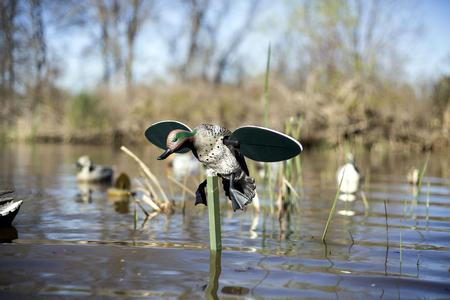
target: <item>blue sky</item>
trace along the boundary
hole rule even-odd
[[[450,74],[450,1],[446,0],[422,0],[419,6],[420,11],[418,15],[423,23],[424,29],[421,39],[415,44],[406,46],[410,46],[411,51],[408,53],[411,57],[408,69],[410,77],[413,79],[429,78],[434,79],[443,74]]]
[[[422,0],[415,3],[413,15],[416,19],[410,21],[422,24],[420,34],[413,39],[405,41],[400,46],[406,58],[406,81],[410,82],[435,80],[443,74],[450,74],[450,1],[444,0]],[[87,51],[92,44],[91,37],[92,32],[75,30],[66,35],[50,30],[48,34],[51,52],[62,67],[62,76],[59,80],[59,84],[74,91],[95,87],[101,77],[102,67],[100,58],[96,51]],[[136,57],[135,74],[138,81],[149,82],[159,77],[166,78],[168,74],[167,66],[172,58],[168,55],[169,51],[161,35],[152,25],[148,24],[138,39],[136,47]],[[246,69],[253,75],[264,72],[267,44],[277,39],[277,30],[272,30],[268,33],[264,28],[249,36],[243,44],[240,52],[245,54]],[[278,13],[275,9],[262,12],[263,14]],[[169,27],[171,22],[179,16],[169,17]],[[404,12],[398,11],[399,16]]]

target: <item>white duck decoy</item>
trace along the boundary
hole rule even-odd
[[[179,180],[188,176],[195,176],[199,174],[201,169],[201,164],[196,158],[189,154],[177,154],[169,161],[169,165],[171,168],[176,179]]]
[[[419,181],[419,170],[416,168],[412,168],[407,174],[407,179],[408,183],[414,185],[418,185]]]
[[[94,165],[88,156],[82,156],[77,160],[77,165],[80,169],[77,175],[77,180],[80,182],[111,182],[113,177],[113,170],[111,167],[96,165]]]
[[[354,161],[354,157],[352,153],[347,153],[347,163],[339,168],[337,175],[337,181],[338,187],[340,183],[340,192],[347,194],[353,194],[357,192],[359,188],[359,183],[361,177],[359,171],[355,165]]]

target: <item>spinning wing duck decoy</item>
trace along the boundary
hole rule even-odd
[[[251,178],[245,161],[245,157],[258,161],[267,162],[275,162],[289,159],[301,153],[302,147],[298,141],[282,133],[266,128],[254,126],[246,126],[238,128],[233,132],[218,125],[202,124],[192,129],[180,122],[174,121],[161,121],[150,126],[145,132],[146,138],[155,145],[165,150],[157,159],[163,160],[173,153],[184,153],[191,150],[193,154],[207,169],[207,174],[221,176],[226,196],[230,199],[234,210],[243,209],[247,204],[251,203],[254,196],[256,187],[254,178]],[[200,203],[207,205],[205,189],[206,185],[206,179],[199,186],[196,192],[196,205]]]

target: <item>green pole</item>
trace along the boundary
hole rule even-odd
[[[210,251],[218,251],[222,250],[221,237],[220,211],[219,200],[218,180],[217,176],[207,176],[207,184],[208,200],[207,198],[209,221],[210,243]]]

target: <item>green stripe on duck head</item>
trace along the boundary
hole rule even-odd
[[[175,129],[170,132],[167,137],[166,143],[166,147],[167,147],[166,151],[158,157],[158,160],[162,160],[166,158],[173,153],[179,149],[185,146],[187,142],[192,141],[196,133],[197,133],[196,130],[192,131],[193,132],[179,129]]]
[[[169,134],[168,139],[174,131],[175,132],[176,132],[174,136],[171,141],[175,143],[176,142],[179,140],[181,141],[185,139],[193,137],[198,132],[195,130],[190,132],[188,131],[179,130],[175,130],[170,133]]]

